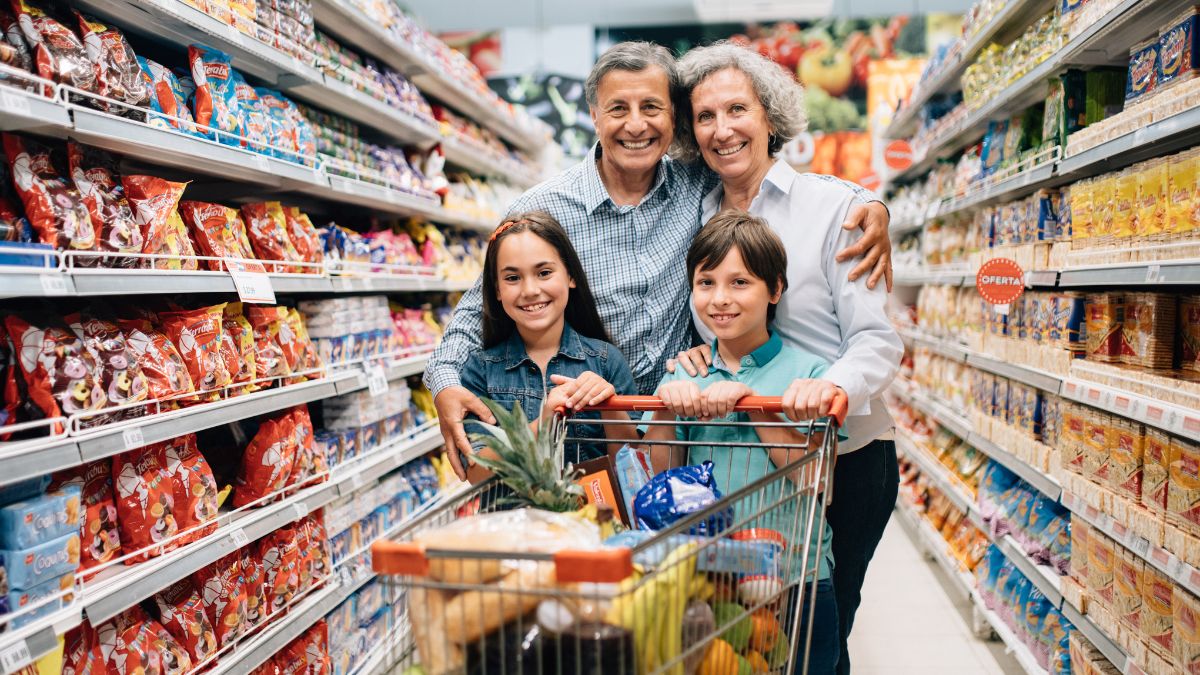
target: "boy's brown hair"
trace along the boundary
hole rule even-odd
[[[780,294],[787,289],[787,255],[783,242],[764,220],[741,210],[725,210],[712,217],[702,228],[691,243],[686,260],[690,284],[697,270],[705,271],[715,269],[734,247],[738,249],[748,270],[768,284],[773,295],[777,290]],[[767,320],[773,321],[778,303],[773,303],[768,307]]]

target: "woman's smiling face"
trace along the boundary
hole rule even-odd
[[[726,181],[750,174],[771,161],[768,150],[770,127],[765,110],[748,75],[736,68],[725,68],[711,74],[693,88],[690,97],[692,108],[692,123],[697,144],[705,163]]]

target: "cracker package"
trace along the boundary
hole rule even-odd
[[[1145,565],[1143,571],[1143,610],[1141,616],[1141,632],[1151,644],[1169,653],[1171,652],[1173,644],[1173,591],[1175,584],[1170,578],[1152,565]]]
[[[1145,434],[1141,504],[1152,512],[1161,514],[1166,512],[1170,458],[1171,436],[1154,427],[1145,427]]]
[[[85,618],[80,625],[68,631],[64,639],[63,662],[61,675],[106,675],[108,669],[96,632]]]
[[[216,634],[208,617],[200,593],[190,579],[182,579],[155,595],[154,600],[158,611],[161,624],[187,652],[193,663],[198,664],[216,652],[217,648]]]
[[[73,531],[57,538],[42,542],[28,548],[16,550],[0,549],[0,565],[5,571],[8,590],[29,590],[45,583],[76,572],[80,561],[80,540],[78,532]]]
[[[68,142],[68,164],[71,177],[87,208],[97,240],[99,250],[122,254],[141,254],[144,244],[142,231],[125,196],[118,171],[116,158],[108,153],[73,142]],[[101,259],[105,267],[136,268],[143,266],[139,258],[114,255]]]
[[[241,554],[236,551],[195,573],[193,580],[199,591],[209,620],[215,632],[218,646],[224,647],[232,643],[241,635],[245,620],[247,602],[241,576]]]
[[[71,251],[92,251],[98,249],[96,232],[82,196],[73,184],[65,178],[65,172],[56,161],[50,147],[38,141],[4,132],[3,143],[11,171],[13,184],[25,208],[25,213],[42,243],[54,246],[56,250]],[[98,265],[99,258],[82,258],[76,262],[81,265]]]
[[[184,533],[179,540],[181,545],[197,540],[215,531],[218,512],[218,487],[211,468],[206,459],[198,450],[195,434],[187,434],[168,441],[164,450],[167,470],[170,474],[175,508],[175,514],[179,531]]]
[[[1121,362],[1130,365],[1155,369],[1168,369],[1172,367],[1176,320],[1176,299],[1173,295],[1157,293],[1129,293],[1124,296],[1122,319],[1122,335]]]
[[[1076,403],[1065,402],[1062,411],[1061,462],[1065,469],[1079,474],[1083,474],[1087,422],[1084,408]]]
[[[1180,368],[1187,371],[1200,372],[1200,296],[1194,295],[1180,297],[1179,308],[1180,338]]]
[[[1173,653],[1181,672],[1190,673],[1200,671],[1200,599],[1181,588],[1176,587],[1172,599],[1173,623]]]
[[[1168,182],[1167,159],[1158,158],[1142,164],[1142,169],[1138,174],[1138,219],[1142,236],[1149,242],[1161,241],[1166,223],[1166,216],[1168,197]]]
[[[81,490],[79,485],[63,485],[56,490],[5,505],[0,507],[0,548],[7,550],[21,550],[70,534],[79,534],[81,518]]]
[[[116,486],[116,503],[122,544],[132,551],[141,551],[138,555],[126,559],[126,565],[140,562],[178,547],[180,541],[174,536],[180,531],[175,514],[174,486],[167,464],[165,443],[159,443],[117,455],[113,460],[113,475]]]
[[[1070,557],[1070,576],[1082,585],[1086,586],[1089,578],[1088,565],[1088,552],[1091,529],[1086,523],[1079,519],[1075,519],[1071,524],[1070,531],[1071,540],[1070,549],[1073,553]]]
[[[1119,293],[1101,293],[1088,296],[1085,312],[1086,316],[1086,359],[1109,363],[1119,362],[1121,358],[1121,347],[1123,306],[1123,296]]]
[[[1136,503],[1140,501],[1143,485],[1144,440],[1145,432],[1142,425],[1122,417],[1113,416],[1111,426],[1113,444],[1109,447],[1110,457],[1108,468],[1108,486],[1117,494]]]
[[[1115,442],[1115,433],[1112,427],[1112,417],[1106,413],[1088,409],[1086,419],[1084,447],[1083,475],[1090,480],[1103,486],[1108,483],[1111,457],[1108,449],[1110,442]]]
[[[214,392],[227,386],[232,382],[233,377],[221,352],[223,336],[223,304],[194,310],[160,313],[159,318],[164,332],[176,347],[185,364],[198,392]]]
[[[176,210],[187,183],[176,183],[152,176],[128,175],[121,180],[125,193],[141,231],[143,242],[142,253],[160,257],[143,259],[143,267],[156,269],[187,270],[197,270],[199,266],[191,239],[184,224]]]
[[[233,497],[233,506],[239,508],[254,503],[284,488],[292,471],[298,448],[296,441],[294,419],[287,413],[262,420],[257,432],[245,451],[239,469]]]
[[[1129,551],[1121,547],[1117,547],[1116,565],[1114,572],[1113,612],[1117,618],[1135,632],[1140,631],[1143,602],[1144,581],[1144,561]]]
[[[1200,447],[1189,441],[1173,437],[1170,452],[1169,476],[1167,500],[1167,508],[1168,520],[1195,532],[1200,532]]]
[[[253,329],[254,337],[254,350],[256,362],[256,377],[260,379],[269,378],[284,378],[292,374],[280,342],[280,331],[284,328],[284,324],[278,317],[277,313],[267,312],[257,312],[253,306],[248,308],[247,317]],[[260,385],[264,387],[271,386],[274,382],[267,382]]]
[[[1088,582],[1087,587],[1093,596],[1093,600],[1107,608],[1112,607],[1115,569],[1115,551],[1114,542],[1106,536],[1093,530],[1088,539]]]
[[[317,453],[314,437],[314,431],[310,416],[306,405],[301,404],[292,409],[287,413],[290,418],[295,440],[296,454],[292,469],[287,480],[287,485],[303,485],[307,482],[319,476],[323,476],[328,470],[324,456]]]
[[[270,155],[270,140],[268,114],[255,89],[247,83],[240,73],[233,71],[235,96],[238,102],[238,111],[241,117],[241,126],[245,140],[245,147],[251,151],[265,155]]]

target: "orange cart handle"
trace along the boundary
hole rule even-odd
[[[666,405],[656,396],[628,396],[616,395],[602,403],[584,408],[591,411],[617,411],[632,412],[661,411],[666,410]],[[738,401],[734,409],[737,412],[773,413],[782,414],[782,398],[778,396],[746,396]],[[848,398],[844,391],[838,389],[835,395],[829,416],[836,420],[838,427],[842,426],[848,413]],[[559,409],[560,415],[566,411]]]

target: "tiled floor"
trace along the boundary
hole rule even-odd
[[[894,514],[872,561],[863,591],[863,599],[850,640],[850,652],[854,675],[927,675],[980,673],[990,675],[1023,672],[1000,642],[987,642],[974,637],[970,628],[971,604],[935,563],[924,559]]]

